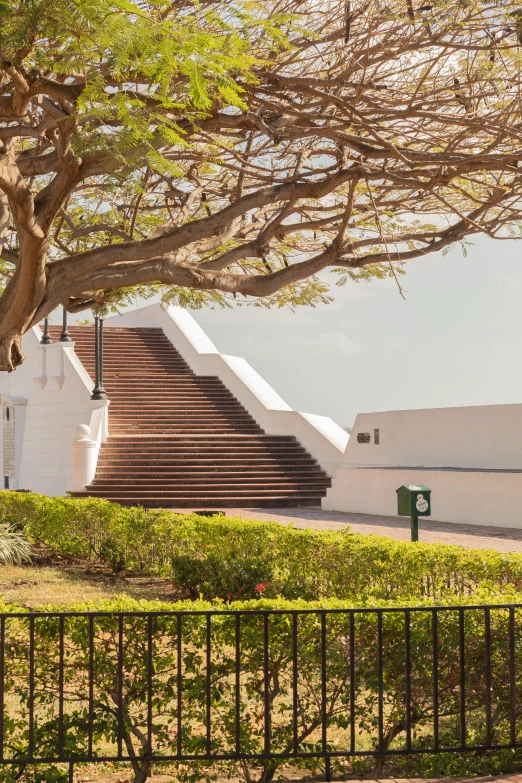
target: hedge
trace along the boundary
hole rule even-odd
[[[125,570],[172,579],[185,597],[222,598],[229,600],[268,597],[313,600],[332,597],[360,601],[370,597],[392,600],[401,597],[440,599],[470,596],[479,589],[501,589],[522,592],[522,556],[446,545],[398,542],[384,537],[355,535],[349,532],[330,532],[296,529],[275,523],[219,517],[210,518],[125,507],[95,498],[80,499],[52,498],[31,494],[0,492],[0,522],[21,526],[31,541],[45,543],[64,556],[88,558],[109,565],[114,571]]]
[[[210,622],[211,668],[207,671],[207,617],[189,612],[217,606],[203,601],[168,604],[123,599],[67,607],[72,612],[182,610],[181,655],[182,673],[182,753],[199,755],[206,751],[206,688],[210,676],[211,708],[211,749],[214,754],[230,752],[235,748],[236,671],[235,614],[213,615]],[[124,746],[132,757],[135,783],[145,783],[151,765],[142,757],[147,748],[148,616],[132,615],[124,617],[120,649],[118,616],[108,614],[94,619],[93,753],[114,752],[120,714],[124,732]],[[242,753],[264,753],[264,702],[267,698],[271,709],[271,753],[287,752],[293,748],[292,704],[294,668],[293,624],[291,614],[273,614],[268,617],[269,643],[266,663],[264,658],[263,613],[243,611],[253,608],[252,602],[232,602],[230,609],[241,609],[240,662],[240,732]],[[410,777],[414,773],[429,777],[488,773],[513,770],[515,756],[511,751],[432,755],[421,752],[433,746],[433,645],[431,613],[411,612],[410,643],[412,665],[411,690],[412,747],[421,753],[413,758],[332,758],[332,770],[336,776]],[[354,695],[356,750],[378,749],[378,705],[377,621],[375,613],[354,614],[354,682],[350,680],[350,615],[341,613],[326,615],[325,626],[327,745],[331,752],[346,750],[350,744],[350,703],[352,686]],[[466,739],[469,745],[510,742],[508,611],[491,609],[491,644],[490,694],[494,736],[486,737],[486,674],[484,610],[465,612],[466,712]],[[89,724],[88,698],[90,654],[89,617],[67,613],[62,619],[64,630],[64,691],[63,716],[65,753],[81,756],[88,750]],[[153,752],[165,755],[177,753],[178,681],[177,615],[155,615],[152,620],[153,685],[152,690]],[[35,757],[52,757],[58,749],[59,617],[43,616],[34,618],[34,729]],[[28,751],[29,622],[23,616],[5,620],[5,703],[4,726],[5,758],[23,757]],[[314,750],[321,741],[321,679],[322,658],[321,617],[319,612],[297,616],[297,733],[300,753]],[[383,748],[400,749],[406,746],[405,618],[403,611],[382,616]],[[439,744],[448,748],[460,744],[460,692],[459,611],[438,612]],[[315,759],[263,761],[175,763],[175,777],[182,783],[196,783],[225,776],[269,783],[280,766],[322,775],[323,761]],[[18,780],[66,780],[65,772],[58,766],[44,770],[15,768],[1,778],[8,783]],[[348,603],[336,600],[317,604],[261,599],[255,609],[348,608]],[[522,689],[522,609],[515,612],[517,690]],[[522,712],[517,710],[517,738],[522,734]],[[125,673],[120,683],[117,664],[121,657]]]

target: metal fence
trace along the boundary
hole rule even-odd
[[[361,609],[156,612],[40,613],[0,615],[0,765],[68,764],[71,781],[74,763],[129,760],[145,774],[153,761],[217,763],[239,761],[266,766],[320,759],[328,781],[333,767],[354,757],[469,752],[521,747],[522,743],[522,715],[517,702],[517,691],[522,685],[522,605],[486,606]]]

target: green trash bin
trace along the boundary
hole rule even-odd
[[[418,517],[431,516],[431,490],[426,486],[422,484],[407,484],[397,488],[398,516],[409,516],[411,519],[411,541],[418,541]]]

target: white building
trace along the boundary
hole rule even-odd
[[[105,378],[110,400],[90,399],[94,384],[94,327],[71,327],[70,331],[79,343],[58,341],[59,327],[52,328],[53,344],[42,345],[42,330],[36,326],[23,338],[24,363],[12,373],[0,373],[0,391],[3,414],[2,450],[4,483],[12,489],[30,487],[32,491],[53,496],[83,491],[95,481],[88,493],[124,502],[186,507],[304,505],[318,504],[345,450],[348,434],[328,418],[295,412],[242,358],[222,355],[185,309],[152,305],[105,320]]]
[[[0,373],[0,398],[3,422],[1,451],[3,484],[11,489],[30,487],[33,491],[54,496],[70,492],[96,494],[110,499],[171,507],[239,507],[319,504],[328,510],[396,515],[396,488],[405,483],[423,483],[432,489],[432,518],[449,522],[522,527],[522,404],[358,414],[350,437],[328,417],[296,412],[241,358],[222,355],[186,310],[150,305],[105,321],[107,385],[110,399],[91,399],[95,379],[92,331],[70,328],[83,343],[58,342],[56,328],[52,345],[41,345],[42,331],[36,326],[23,339],[24,362],[13,374]]]

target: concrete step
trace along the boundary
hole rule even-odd
[[[229,432],[221,434],[215,432],[209,433],[159,433],[157,437],[162,440],[156,445],[150,440],[155,435],[150,433],[143,433],[143,443],[138,442],[139,434],[134,432],[129,434],[121,433],[111,434],[107,443],[102,446],[102,453],[113,453],[119,456],[126,453],[138,454],[181,453],[247,453],[274,454],[285,453],[297,455],[307,453],[300,444],[290,444],[264,443],[256,440],[260,433]],[[111,438],[122,440],[129,437],[129,444],[111,443]],[[224,442],[219,442],[220,436]],[[164,439],[171,437],[170,441]]]
[[[166,497],[172,498],[176,497],[183,498],[189,497],[202,499],[234,496],[238,498],[255,496],[260,497],[287,497],[291,496],[310,497],[318,497],[321,493],[314,489],[298,488],[291,489],[268,486],[264,488],[247,487],[243,489],[236,487],[232,488],[224,487],[214,487],[206,489],[197,487],[193,488],[181,487],[154,489],[147,490],[142,488],[129,489],[128,487],[122,488],[120,495],[124,493],[129,499],[144,498],[162,499]],[[99,496],[118,493],[118,488],[100,488],[93,485],[89,487]]]
[[[152,466],[137,466],[129,470],[122,467],[101,469],[97,470],[95,482],[135,478],[147,480],[191,481],[195,479],[203,481],[219,480],[224,481],[265,481],[272,480],[307,481],[330,485],[330,478],[322,476],[320,471],[314,472],[306,469],[300,470],[286,470],[279,466],[270,469],[239,467],[235,471],[228,469],[209,471],[205,465],[199,470],[193,468],[164,468]]]
[[[157,436],[158,442],[154,443],[154,435],[144,434],[141,442],[139,436],[134,433],[129,435],[117,435],[111,436],[107,444],[102,445],[102,450],[108,453],[114,449],[119,454],[127,450],[135,454],[138,449],[142,453],[148,452],[156,454],[159,450],[169,453],[173,451],[189,451],[193,453],[200,452],[205,453],[211,451],[252,451],[275,454],[282,451],[289,453],[307,453],[299,443],[279,443],[272,441],[265,442],[260,439],[259,433],[247,435],[239,433],[235,433],[222,436],[223,442],[220,442],[220,436],[214,433],[210,435],[166,435],[162,433]]]
[[[146,470],[163,474],[182,475],[214,475],[218,474],[237,475],[258,475],[271,474],[300,475],[313,477],[328,478],[316,462],[307,455],[300,458],[293,458],[284,460],[279,457],[261,456],[250,458],[217,455],[213,457],[189,457],[145,458],[128,459],[117,457],[98,462],[98,471],[104,474]]]
[[[141,479],[137,477],[133,477],[127,480],[119,479],[97,479],[92,483],[91,487],[97,490],[104,489],[128,491],[132,493],[139,491],[146,493],[159,491],[163,492],[171,490],[185,492],[213,490],[225,492],[229,488],[235,492],[244,492],[252,489],[265,491],[274,488],[274,490],[298,490],[307,494],[320,492],[329,486],[329,482],[307,482],[306,486],[300,481],[289,481],[282,478],[272,478],[268,480],[258,480],[232,479],[228,478],[225,483],[222,479],[204,479],[200,480],[194,479],[180,479],[176,480],[168,479]]]
[[[100,460],[108,458],[113,460],[130,459],[178,459],[190,457],[195,458],[213,458],[217,457],[241,459],[251,457],[271,459],[307,459],[313,461],[311,457],[303,450],[298,448],[293,449],[253,447],[235,447],[235,448],[215,446],[202,447],[198,444],[192,448],[185,446],[177,448],[173,447],[161,448],[110,449],[101,448]]]
[[[306,456],[310,458],[306,451],[300,445],[284,444],[265,444],[254,441],[255,435],[243,436],[243,442],[219,443],[219,435],[213,434],[213,440],[205,443],[206,436],[194,436],[193,443],[187,442],[186,436],[172,436],[180,438],[180,443],[163,442],[157,445],[146,442],[142,444],[138,443],[126,445],[118,445],[112,444],[110,439],[102,448],[102,454],[114,455],[119,458],[125,455],[131,456],[189,454],[198,455],[227,454],[238,455],[249,454],[268,455],[276,457],[285,454],[292,456]],[[232,437],[229,432],[223,439]],[[251,443],[248,439],[253,438]]]
[[[185,396],[202,395],[208,398],[219,398],[236,399],[229,393],[222,389],[208,390],[204,386],[187,384],[183,384],[178,381],[182,378],[182,373],[157,376],[147,373],[141,374],[136,373],[126,376],[104,376],[104,385],[111,390],[113,400],[117,396],[125,399],[127,395],[136,397],[136,392],[144,397],[152,399],[165,397],[173,394],[181,397]],[[127,385],[122,385],[122,380],[128,381]],[[90,376],[94,378],[94,371]]]
[[[166,375],[165,382],[169,387],[176,383],[180,388],[195,389],[203,389],[206,391],[216,391],[231,393],[221,382],[218,378],[213,378],[203,375],[193,375],[186,373],[177,378],[173,378]],[[130,389],[132,392],[132,374],[134,370],[127,366],[128,376],[117,377],[112,379],[115,386],[121,386],[122,389]],[[144,380],[143,384],[154,387],[155,381],[152,377],[150,381]],[[136,388],[136,393],[140,394],[142,387]]]
[[[217,408],[208,410],[196,408],[192,411],[185,408],[174,408],[166,411],[161,409],[154,411],[144,409],[139,417],[142,422],[152,422],[173,421],[180,422],[196,420],[201,420],[216,421],[233,419],[235,421],[245,421],[252,422],[252,418],[247,412],[242,409],[236,410],[232,409],[224,411]],[[127,420],[135,422],[138,411],[130,411],[124,407],[117,410],[111,409],[112,416],[120,422]]]
[[[209,392],[199,387],[183,387],[174,385],[164,386],[159,390],[146,387],[142,388],[140,397],[140,392],[136,391],[136,379],[132,388],[122,388],[112,380],[104,378],[104,382],[113,394],[112,402],[118,403],[134,402],[139,406],[141,398],[150,403],[175,402],[180,404],[193,406],[201,402],[205,402],[217,404],[224,401],[241,405],[231,394],[220,391],[216,392]]]
[[[74,492],[70,493],[72,497],[99,497],[124,506],[140,506],[148,508],[211,510],[217,510],[229,508],[266,508],[321,507],[322,494],[315,497],[303,497],[294,495],[287,498],[283,496],[272,497],[260,496],[241,497],[233,496],[201,499],[191,497],[181,498],[177,496],[173,497],[154,498],[142,497],[130,499],[125,495],[112,494],[108,495],[92,491],[88,492]]]
[[[190,407],[177,405],[170,410],[165,411],[163,407],[154,409],[143,408],[141,418],[149,421],[175,416],[177,420],[188,419],[195,416],[198,418],[205,416],[209,418],[216,417],[229,417],[233,414],[234,418],[253,420],[249,413],[239,406],[230,406],[226,409],[222,409],[217,406],[205,409],[195,405]],[[112,408],[111,413],[119,418],[134,418],[138,408],[129,409],[127,406],[123,405],[117,409],[117,414]]]
[[[102,448],[100,455],[100,464],[103,460],[110,459],[115,460],[178,459],[188,458],[197,459],[214,458],[218,457],[235,459],[254,458],[272,459],[274,460],[286,458],[290,460],[295,459],[313,459],[302,450],[297,449],[293,450],[254,448],[237,448],[213,447],[206,448],[170,448],[158,450],[151,449],[129,450],[110,450]]]
[[[254,433],[258,431],[258,427],[246,425],[242,426],[238,423],[233,425],[227,426],[223,424],[213,423],[206,425],[195,422],[191,424],[189,423],[185,425],[172,423],[159,425],[155,426],[133,422],[127,426],[114,422],[111,426],[113,433],[122,433],[126,432],[131,433],[136,431],[170,433],[177,434],[189,434],[193,432],[203,434],[212,432],[225,434],[232,432]]]
[[[164,376],[181,376],[186,379],[193,379],[194,377],[188,367],[180,363],[161,361],[142,362],[138,363],[131,360],[126,362],[110,362],[104,361],[104,376],[110,377],[115,376],[129,377],[132,375],[146,376],[150,374],[151,379]],[[84,359],[82,362],[88,371],[94,370],[95,366],[94,361],[88,361]]]

